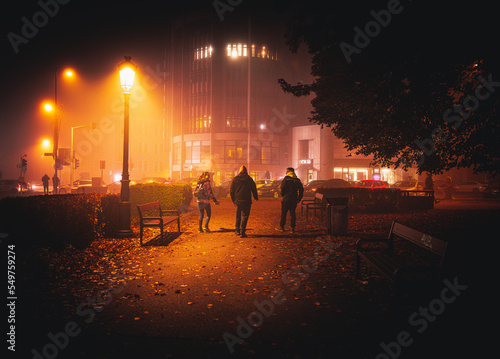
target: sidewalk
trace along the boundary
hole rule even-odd
[[[90,266],[87,276],[80,275],[45,284],[52,291],[45,294],[55,307],[31,308],[39,316],[34,321],[29,310],[25,312],[32,326],[29,340],[24,339],[23,348],[41,350],[50,342],[47,332],[58,333],[70,322],[76,322],[80,332],[70,339],[66,347],[58,351],[57,358],[221,358],[374,358],[383,351],[380,344],[396,341],[398,333],[409,332],[416,341],[401,351],[400,358],[426,357],[439,358],[451,351],[465,353],[481,326],[483,318],[471,309],[481,291],[466,281],[472,276],[462,277],[472,289],[453,304],[446,306],[446,312],[423,333],[415,332],[420,327],[409,324],[409,315],[440,296],[440,292],[432,292],[427,299],[407,300],[399,307],[394,306],[392,287],[382,279],[367,271],[362,280],[354,280],[354,244],[360,236],[384,236],[393,218],[433,228],[441,227],[432,234],[447,234],[451,222],[468,229],[462,218],[467,218],[478,226],[475,230],[486,231],[498,217],[498,212],[479,212],[457,217],[452,210],[438,210],[417,214],[351,214],[348,236],[339,238],[327,237],[324,223],[316,218],[310,223],[305,223],[298,207],[297,234],[282,233],[275,230],[279,220],[280,201],[264,199],[253,204],[247,231],[248,239],[234,235],[234,206],[227,200],[219,206],[212,205],[211,233],[198,233],[197,210],[184,214],[181,223],[182,235],[154,246],[137,246],[138,238],[131,240],[105,239],[81,257],[95,255],[101,259]],[[63,271],[69,272],[86,265],[83,259],[75,258]],[[464,229],[457,227],[456,232],[468,236]],[[465,320],[473,320],[474,328]]]

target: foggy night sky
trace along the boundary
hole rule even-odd
[[[1,92],[0,121],[0,169],[3,173],[3,178],[18,178],[19,172],[15,167],[19,160],[19,156],[26,153],[28,157],[28,171],[25,178],[29,181],[39,181],[38,174],[52,171],[51,160],[39,158],[43,151],[40,145],[42,138],[53,138],[50,126],[51,117],[40,110],[40,104],[45,99],[52,101],[54,96],[54,71],[57,66],[70,66],[75,69],[78,79],[70,85],[59,79],[58,84],[58,102],[64,106],[60,147],[68,147],[69,127],[85,124],[102,116],[123,120],[123,114],[118,110],[122,95],[119,83],[117,66],[126,54],[132,56],[132,61],[139,66],[136,81],[140,84],[146,67],[154,68],[161,63],[165,47],[165,39],[169,37],[170,22],[183,13],[194,10],[211,13],[217,18],[211,0],[159,1],[117,1],[71,0],[65,5],[60,5],[57,14],[48,21],[28,43],[19,45],[19,53],[15,53],[7,37],[9,31],[21,35],[22,17],[32,18],[33,14],[41,10],[36,0],[22,0],[4,5],[0,15]],[[424,33],[429,21],[421,15],[434,15],[435,23],[451,41],[445,45],[458,51],[497,46],[498,30],[493,22],[495,13],[481,10],[472,11],[469,19],[467,14],[457,17],[457,11],[463,13],[478,6],[478,2],[462,5],[460,10],[452,11],[458,6],[456,2],[449,2],[437,11],[437,4],[430,2],[427,7],[423,5],[424,1],[412,1],[425,10],[412,19],[415,26],[415,32],[403,40],[419,39],[420,33]],[[270,10],[260,4],[273,2],[243,0],[233,11],[245,11],[250,3],[263,12]],[[161,114],[161,103],[157,109],[152,97],[145,103],[153,116],[156,110]],[[358,23],[347,23],[348,30],[367,22],[360,19]],[[380,4],[388,3],[383,1],[373,5],[373,9],[381,9]],[[275,9],[287,1],[274,1]],[[398,31],[397,25],[387,31]],[[406,6],[411,2],[400,0]],[[404,16],[410,16],[410,10]]]

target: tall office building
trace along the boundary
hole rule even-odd
[[[170,75],[166,93],[166,131],[169,135],[169,143],[171,150],[170,173],[173,178],[197,177],[203,171],[213,172],[215,182],[220,182],[235,175],[240,165],[246,165],[253,179],[284,176],[286,167],[291,164],[291,126],[300,123],[304,124],[310,109],[309,101],[284,94],[277,81],[281,76],[292,82],[306,80],[310,64],[289,51],[284,44],[283,27],[274,19],[255,18],[250,16],[238,16],[237,11],[221,21],[211,14],[186,16],[178,20],[173,26],[167,54],[167,71]]]

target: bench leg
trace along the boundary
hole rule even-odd
[[[180,232],[180,219],[178,216],[177,220],[178,228],[178,232]]]
[[[142,247],[143,235],[143,228],[144,227],[140,226],[140,244]]]

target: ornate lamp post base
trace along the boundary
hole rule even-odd
[[[118,238],[129,238],[135,236],[130,226],[131,221],[130,220],[130,216],[131,202],[119,202],[118,207],[118,220],[117,227],[115,231],[115,236]]]

